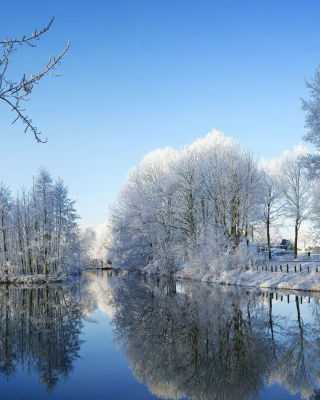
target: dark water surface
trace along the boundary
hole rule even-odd
[[[37,287],[0,286],[1,321],[0,326],[0,399],[157,399],[192,399],[196,400],[227,399],[320,399],[320,296],[303,293],[281,292],[268,293],[236,287],[214,286],[186,281],[175,282],[167,279],[152,279],[137,275],[124,275],[91,272],[67,284]]]

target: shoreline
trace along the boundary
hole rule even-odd
[[[250,269],[252,270],[243,270],[239,271],[235,270],[227,271],[212,275],[208,274],[201,277],[198,275],[192,277],[183,273],[182,271],[175,274],[177,278],[188,279],[204,282],[248,287],[264,289],[274,289],[291,290],[309,292],[320,292],[320,273],[312,270],[308,273],[307,271],[299,271],[295,272],[291,270],[290,273],[282,272],[260,271]]]
[[[0,276],[0,285],[3,284],[29,285],[39,285],[64,282],[78,274],[67,275],[63,274],[62,274],[58,276],[50,276],[45,277],[45,275],[40,274],[38,275],[28,275],[7,277],[5,276]]]

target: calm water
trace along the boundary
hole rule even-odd
[[[69,284],[30,288],[0,286],[1,321],[0,326],[0,399],[157,399],[269,399],[320,399],[318,388],[320,381],[320,302],[317,296],[309,298],[307,294],[282,292],[266,293],[239,288],[207,285],[198,283],[151,279],[135,275],[119,275],[103,273],[87,273]]]

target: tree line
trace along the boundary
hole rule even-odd
[[[145,267],[149,269],[175,269],[190,262],[200,261],[203,269],[220,267],[227,263],[226,267],[239,262],[239,257],[234,259],[236,254],[249,253],[249,246],[255,233],[263,231],[263,236],[270,249],[272,228],[284,223],[284,219],[290,220],[294,227],[295,237],[295,256],[297,256],[299,230],[303,222],[309,220],[317,230],[319,221],[317,217],[319,193],[319,185],[316,179],[310,179],[305,161],[307,149],[301,145],[295,147],[293,152],[285,151],[279,159],[255,161],[252,152],[242,148],[237,141],[217,131],[213,131],[204,137],[178,151],[168,148],[155,150],[145,156],[139,166],[135,167],[130,171],[117,200],[112,207],[112,215],[109,223],[112,243],[109,253],[114,265],[131,269]]]
[[[53,276],[57,277],[65,274],[69,274],[80,266],[80,241],[77,222],[78,216],[74,207],[75,202],[68,197],[68,188],[60,178],[54,181],[47,169],[41,168],[34,178],[30,189],[22,188],[14,198],[9,187],[0,182],[0,276],[5,279],[22,275],[26,276],[35,275]]]

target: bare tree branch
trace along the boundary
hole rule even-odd
[[[38,84],[41,79],[46,75],[61,76],[61,74],[54,74],[53,71],[56,67],[60,65],[62,59],[70,46],[69,40],[66,47],[57,57],[50,56],[48,61],[42,71],[39,71],[37,75],[32,75],[28,80],[24,74],[19,83],[11,80],[6,77],[6,73],[9,65],[10,57],[16,50],[15,45],[21,45],[26,44],[32,47],[37,47],[34,43],[35,40],[39,40],[43,34],[47,32],[50,28],[55,17],[52,18],[47,26],[38,32],[35,29],[32,35],[28,37],[24,36],[20,39],[6,39],[0,43],[0,47],[4,50],[3,52],[2,59],[0,59],[0,99],[4,101],[11,106],[12,111],[16,112],[16,117],[13,122],[13,123],[20,119],[26,126],[24,131],[27,132],[28,128],[32,131],[37,142],[45,143],[48,139],[42,140],[40,137],[41,132],[38,131],[32,121],[24,112],[25,110],[20,107],[20,102],[28,100],[28,96],[31,94],[35,84]]]

